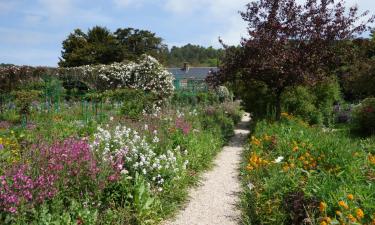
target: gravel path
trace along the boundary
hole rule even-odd
[[[241,159],[242,145],[249,133],[248,128],[248,124],[250,120],[249,115],[246,113],[241,122],[237,127],[235,131],[235,135],[230,142],[217,157],[215,161],[215,167],[210,171],[203,175],[202,185],[194,189],[190,193],[190,201],[184,209],[172,220],[165,223],[165,225],[235,225],[239,223],[240,213],[236,205],[238,201],[238,194],[241,190],[240,183],[238,179],[238,170]]]

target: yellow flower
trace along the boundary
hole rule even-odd
[[[364,218],[364,214],[363,209],[362,211],[359,207],[356,211],[356,215],[359,221],[360,220],[363,218]]]
[[[350,208],[349,207],[345,202],[341,200],[341,202],[340,200],[338,204],[340,204],[338,205],[346,209]]]
[[[341,211],[336,210],[338,211],[334,212],[337,214],[335,215],[341,216],[342,215]]]
[[[368,157],[368,158],[370,162],[370,163],[375,165],[375,156],[374,156],[370,154]]]
[[[299,149],[299,147],[298,146],[294,146],[293,148],[293,152],[297,152]]]
[[[348,194],[347,197],[349,200],[353,200],[354,198],[353,194]]]
[[[324,202],[320,202],[319,207],[320,212],[324,212],[326,210],[327,206],[328,205]]]
[[[350,214],[346,217],[352,222],[356,222],[357,221],[355,217],[351,214]]]
[[[330,217],[325,217],[324,220],[329,224],[330,224],[332,220],[331,219]]]
[[[323,221],[319,224],[322,225],[328,225],[326,221]]]
[[[253,135],[251,138],[251,144],[256,146],[260,146],[261,145],[261,141],[255,137]]]
[[[250,165],[248,165],[247,168],[247,170],[252,171],[250,170],[254,170],[254,167]]]

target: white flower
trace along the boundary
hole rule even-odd
[[[110,119],[110,121],[113,121],[114,119],[115,118],[111,116]]]
[[[276,159],[275,160],[274,162],[276,163],[280,163],[284,158],[285,157],[280,156]]]
[[[121,174],[128,174],[129,172],[125,169],[121,171]]]
[[[158,137],[156,135],[153,139],[153,143],[158,143],[160,141]]]
[[[247,186],[248,187],[250,191],[256,187],[250,182],[249,182]]]

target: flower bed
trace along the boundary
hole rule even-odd
[[[245,160],[242,167],[243,181],[245,191],[242,196],[242,205],[245,224],[375,224],[374,192],[375,164],[374,158],[375,143],[374,139],[360,140],[350,137],[346,131],[338,131],[309,126],[302,121],[284,112],[282,122],[273,122],[261,121],[256,124],[256,129],[250,140],[249,146],[245,154]]]
[[[240,114],[238,104],[231,102],[226,103],[207,106],[176,108],[172,107],[159,109],[151,114],[144,114],[139,121],[130,120],[122,116],[116,108],[109,111],[102,124],[94,120],[85,123],[79,120],[79,106],[73,105],[68,109],[46,115],[42,113],[32,112],[30,119],[33,124],[33,128],[9,124],[6,129],[0,130],[0,224],[156,224],[176,210],[186,198],[188,187],[197,182],[200,172],[209,167],[214,157],[224,143],[224,139],[231,135],[230,131]]]

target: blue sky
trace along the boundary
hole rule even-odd
[[[246,25],[241,19],[238,13],[251,0],[0,0],[0,63],[12,63],[20,65],[39,65],[56,66],[60,55],[62,41],[77,27],[85,31],[95,25],[105,26],[113,31],[118,28],[131,27],[150,30],[154,32],[164,40],[170,47],[174,45],[179,46],[189,43],[215,47],[219,46],[218,39],[219,35],[227,44],[238,44],[241,37],[246,34]],[[372,10],[375,14],[375,0],[346,0],[351,5],[355,3],[362,9]]]

